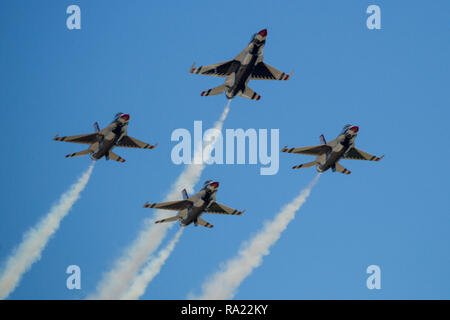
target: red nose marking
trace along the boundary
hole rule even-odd
[[[355,133],[357,133],[359,131],[359,127],[358,126],[354,126],[349,129]]]
[[[120,117],[123,119],[127,121],[131,118],[130,117],[129,114],[124,114]]]
[[[266,37],[267,35],[267,29],[262,29],[264,30],[261,30],[258,34],[263,37]]]
[[[210,186],[214,188],[218,188],[219,186],[219,182],[213,182],[209,184],[211,185]]]

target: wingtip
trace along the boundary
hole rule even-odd
[[[289,75],[285,75],[284,79],[282,79],[286,81],[289,80],[292,75],[294,71],[294,68]]]
[[[148,200],[143,206],[143,208],[147,208],[150,207],[150,204]],[[155,223],[157,223],[156,221]]]
[[[193,73],[195,66],[196,63],[195,60],[191,67],[189,71],[189,73]]]
[[[287,146],[288,148],[287,144],[281,151],[282,152],[286,152],[288,150]]]
[[[238,214],[239,215],[241,215],[246,212],[246,209],[245,209]]]
[[[376,159],[376,161],[378,161],[382,160],[385,156],[386,155],[382,155],[382,156]]]
[[[56,134],[54,138],[52,139],[56,141],[59,139],[59,134]]]

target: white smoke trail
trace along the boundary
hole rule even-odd
[[[170,255],[179,239],[184,228],[180,228],[176,234],[171,240],[165,248],[161,249],[156,257],[151,257],[138,276],[135,278],[133,283],[128,290],[120,299],[125,300],[135,300],[140,298],[144,294],[146,289],[148,285],[160,271],[165,262]]]
[[[95,162],[93,162],[88,169],[68,191],[61,196],[58,202],[51,208],[49,213],[34,227],[27,231],[24,235],[21,243],[7,260],[4,269],[0,276],[0,299],[6,299],[19,283],[24,273],[30,269],[33,264],[41,258],[41,254],[48,242],[50,238],[58,229],[61,221],[68,214],[74,203],[79,199],[81,193],[87,184],[91,175]]]
[[[223,268],[207,280],[202,287],[202,294],[198,297],[193,296],[188,299],[213,299],[224,300],[233,298],[238,288],[244,279],[251,274],[254,269],[262,264],[263,257],[270,253],[269,249],[280,237],[282,232],[286,229],[288,225],[294,218],[296,213],[306,201],[310,193],[312,188],[317,182],[320,175],[319,173],[308,187],[302,190],[299,195],[295,198],[289,204],[285,205],[272,221],[266,223],[262,230],[249,241],[245,243],[237,255],[226,263]]]
[[[146,262],[151,254],[158,248],[166,234],[167,230],[174,224],[154,224],[154,218],[149,218],[144,221],[144,226],[135,241],[127,248],[119,259],[115,263],[112,269],[103,275],[102,279],[97,287],[96,293],[88,296],[88,299],[119,299],[129,288],[136,276],[139,270]],[[168,201],[176,199],[183,188],[193,190],[198,181],[205,166],[204,162],[207,160],[203,155],[203,150],[195,150],[194,155],[194,159],[203,159],[203,163],[198,164],[194,161],[186,167],[172,186],[171,190],[164,200]],[[221,131],[225,120],[229,112],[231,100],[229,100],[220,118],[214,125],[214,129]],[[154,216],[157,219],[162,219],[167,217],[167,213],[162,211],[158,210]]]

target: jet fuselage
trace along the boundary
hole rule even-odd
[[[183,210],[185,211],[182,219],[180,219],[180,226],[186,226],[192,223],[197,224],[197,218],[201,216],[201,215],[216,199],[216,194],[218,186],[218,182],[214,182],[204,188],[195,195],[189,199],[194,202],[191,208]]]
[[[91,145],[91,158],[94,160],[98,160],[105,156],[108,159],[109,153],[117,143],[126,133],[126,129],[128,124],[129,118],[129,114],[122,114],[113,121],[109,126],[104,129],[99,141]]]
[[[336,163],[340,161],[343,156],[355,145],[355,139],[358,131],[358,127],[353,126],[341,135],[337,137],[335,145],[333,145],[331,151],[322,157],[318,159],[317,171],[322,172],[326,171],[331,168],[333,170],[335,169]]]
[[[245,55],[240,59],[240,65],[235,72],[232,72],[227,78],[226,83],[225,81],[226,90],[225,94],[228,99],[231,99],[238,95],[244,91],[249,81],[249,79],[257,63],[262,62],[262,56],[265,43],[265,39],[267,35],[267,30],[263,30],[255,35],[250,43],[247,47],[247,51]]]

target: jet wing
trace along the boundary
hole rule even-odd
[[[58,141],[70,142],[74,143],[87,144],[92,144],[98,141],[98,135],[97,133],[93,133],[91,134],[86,134],[70,136],[59,137],[58,135],[53,138],[53,140]]]
[[[171,201],[167,202],[155,203],[150,204],[148,201],[144,204],[143,208],[154,208],[167,210],[180,211],[184,209],[190,208],[193,204],[193,202],[189,200],[181,200],[177,201]]]
[[[118,141],[117,146],[120,147],[137,148],[152,149],[154,148],[158,145],[151,145],[149,144],[132,137],[128,136],[124,136]]]
[[[236,215],[240,215],[246,211],[239,211],[226,206],[217,202],[213,202],[205,211],[205,213],[219,214]]]
[[[237,68],[240,64],[239,62],[234,60],[230,60],[225,62],[194,68],[194,64],[190,69],[190,73],[207,75],[212,76],[222,77],[226,77],[236,70]]]
[[[318,156],[326,153],[330,151],[331,147],[327,145],[318,145],[316,146],[305,147],[297,148],[286,148],[288,147],[283,148],[282,152],[293,153],[299,154],[314,155]]]
[[[380,157],[375,156],[363,151],[353,147],[354,148],[351,148],[343,158],[344,159],[364,160],[373,161],[377,161],[381,160],[384,156]]]
[[[288,80],[290,76],[290,75],[280,71],[263,62],[259,62],[255,67],[250,77],[250,79],[257,80]]]

